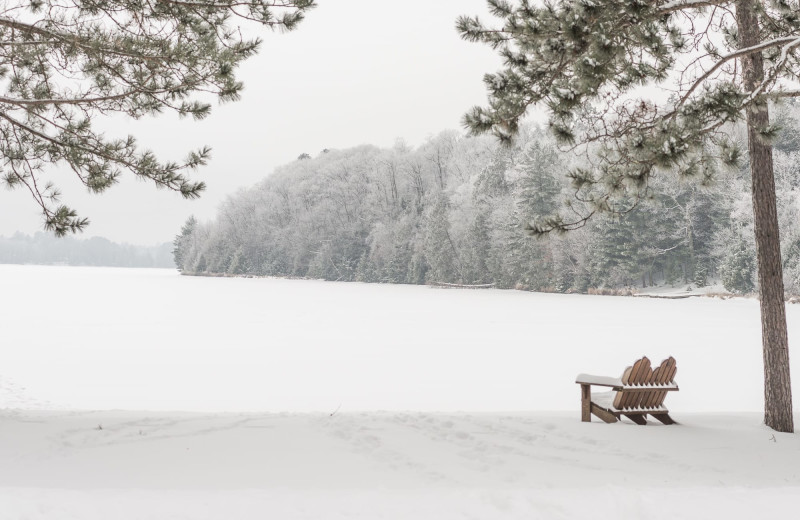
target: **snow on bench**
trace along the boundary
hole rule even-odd
[[[604,376],[598,376],[586,374],[579,374],[576,378],[576,383],[583,384],[612,387],[618,390],[624,390],[628,391],[635,390],[678,390],[679,387],[675,381],[664,383],[658,383],[658,382],[637,384],[625,385],[620,378]]]

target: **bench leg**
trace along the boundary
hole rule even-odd
[[[607,423],[614,423],[618,421],[618,418],[612,413],[600,407],[593,403],[591,403],[590,408],[591,412],[602,420]]]
[[[581,384],[581,418],[582,422],[591,422],[591,386],[587,384]]]
[[[628,418],[634,422],[639,425],[645,425],[648,423],[644,414],[622,414],[624,415]]]
[[[661,422],[666,425],[678,424],[667,414],[665,413],[662,414],[653,414],[653,417]]]

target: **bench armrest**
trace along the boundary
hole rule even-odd
[[[622,387],[623,384],[620,378],[601,376],[597,376],[586,374],[579,374],[576,378],[576,383],[610,387]]]

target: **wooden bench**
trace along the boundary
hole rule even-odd
[[[663,403],[668,391],[679,391],[678,384],[673,380],[676,373],[676,360],[671,357],[663,361],[660,366],[652,370],[648,357],[642,357],[631,366],[627,367],[620,378],[607,377],[579,374],[575,382],[581,385],[582,411],[582,421],[591,422],[591,413],[607,423],[617,422],[622,415],[641,425],[647,424],[646,415],[651,415],[664,424],[675,424],[674,420],[669,416],[669,412]],[[592,396],[591,385],[597,386],[610,387],[611,391],[599,393]]]

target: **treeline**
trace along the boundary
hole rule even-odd
[[[87,239],[79,239],[71,237],[58,238],[49,233],[40,232],[31,236],[17,232],[10,238],[0,237],[0,263],[9,264],[28,264],[90,266],[166,268],[175,268],[171,244],[167,243],[158,246],[146,247],[114,243],[104,238],[94,237]]]
[[[679,182],[669,175],[654,179],[652,200],[620,218],[594,218],[583,228],[563,235],[534,238],[525,234],[524,225],[538,216],[555,213],[567,203],[580,210],[565,175],[577,160],[559,151],[545,131],[530,127],[511,148],[499,145],[489,138],[465,137],[455,132],[444,132],[414,150],[400,143],[388,150],[370,146],[323,152],[313,158],[306,156],[279,168],[258,185],[229,197],[214,221],[202,224],[190,218],[175,240],[175,263],[185,273],[223,273],[320,278],[330,280],[417,284],[434,283],[484,284],[540,291],[585,292],[595,288],[645,287],[664,283],[702,286],[719,279],[730,291],[746,293],[755,290],[755,256],[748,170],[720,172],[714,186],[704,188],[693,182]],[[793,132],[786,132],[776,145],[776,169],[787,291],[800,292],[800,150]]]

